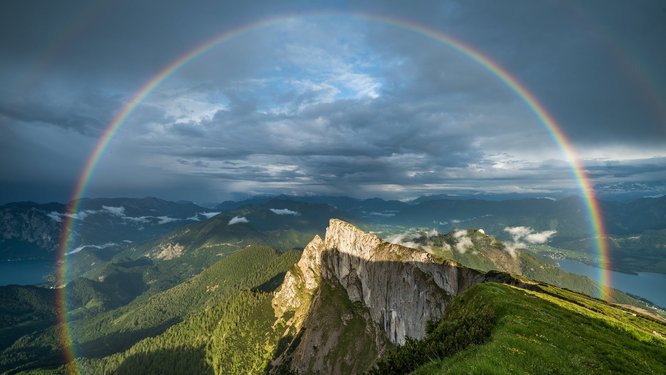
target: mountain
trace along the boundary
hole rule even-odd
[[[394,216],[399,210],[408,206],[408,203],[395,200],[384,200],[379,198],[359,199],[342,196],[306,196],[286,195],[282,194],[277,196],[259,196],[240,201],[225,201],[215,208],[223,212],[235,210],[245,206],[263,204],[273,199],[285,201],[299,202],[313,204],[325,204],[345,212],[354,217],[366,220],[371,219],[379,219]]]
[[[573,196],[558,199],[550,198],[533,198],[491,199],[484,196],[476,197],[437,195],[423,196],[410,201],[385,200],[377,198],[363,199],[335,196],[300,196],[282,195],[274,197],[266,196],[255,197],[236,202],[227,201],[217,207],[222,212],[231,211],[244,206],[262,204],[272,199],[309,203],[326,204],[348,213],[358,218],[390,224],[413,226],[434,226],[446,231],[460,226],[475,227],[482,227],[487,231],[502,237],[504,227],[517,225],[530,226],[537,230],[557,230],[563,238],[579,238],[589,235],[589,227],[586,204],[581,198]],[[666,196],[654,198],[643,198],[627,201],[599,201],[608,234],[617,235],[628,235],[666,228]]]
[[[238,251],[248,246],[269,246],[281,250],[302,249],[311,237],[318,233],[323,233],[331,216],[348,217],[346,213],[324,204],[314,204],[276,199],[271,199],[263,203],[244,206],[235,210],[219,214],[206,220],[179,227],[156,239],[137,244],[130,244],[108,261],[96,263],[92,268],[89,261],[97,261],[83,256],[89,252],[82,252],[80,257],[72,257],[69,267],[80,271],[83,276],[95,279],[104,275],[106,264],[146,258],[160,268],[160,276],[156,279],[152,277],[151,288],[169,287],[198,273],[224,256]]]
[[[369,368],[389,346],[404,344],[407,337],[423,338],[427,322],[439,319],[446,306],[460,293],[485,279],[485,274],[447,262],[436,262],[431,255],[381,241],[378,237],[363,232],[349,224],[339,220],[331,220],[324,240],[317,237],[307,246],[297,266],[288,273],[282,287],[273,301],[278,318],[288,318],[286,323],[293,338],[284,351],[274,363],[275,369],[285,368],[298,373],[314,373],[329,369],[332,374],[357,373]]]
[[[31,287],[0,287],[0,318],[19,327],[1,331],[10,334],[0,349],[0,372],[67,373],[74,365],[84,374],[188,373],[199,374],[300,373],[353,374],[368,372],[384,374],[439,373],[448,368],[468,372],[663,373],[666,369],[666,325],[660,317],[640,309],[611,304],[538,281],[503,272],[472,269],[433,250],[429,252],[387,242],[344,221],[331,218],[325,231],[309,232],[323,225],[317,220],[336,210],[328,206],[276,200],[251,206],[176,230],[151,245],[136,246],[132,259],[131,251],[105,265],[98,278],[74,280],[66,286],[70,302],[69,334],[75,344],[76,363],[64,363],[58,338],[64,328],[47,304],[54,290]],[[468,252],[482,254],[478,264],[516,266],[497,252],[506,252],[499,240],[470,228],[465,234],[472,239]],[[312,238],[302,252],[291,250],[292,238],[276,249],[253,241],[281,242],[290,228],[283,225],[283,215]],[[436,247],[438,241],[460,240],[454,233],[424,237],[421,246]],[[247,236],[246,241],[222,252],[223,242],[235,236]],[[130,285],[139,286],[130,300],[121,294]],[[173,241],[166,258],[159,243]],[[141,277],[134,280],[122,275],[133,273]],[[313,219],[312,226],[298,220]],[[173,271],[188,269],[195,275]]]
[[[549,244],[555,248],[555,252],[597,266],[596,238],[592,233],[585,202],[576,196],[557,200],[549,199],[524,199],[501,201],[492,201],[473,199],[438,199],[441,197],[429,197],[424,200],[418,200],[386,217],[367,223],[375,225],[374,230],[397,233],[407,228],[434,228],[441,232],[445,232],[461,228],[479,228],[503,241],[512,241],[512,236],[506,228],[522,226],[538,231],[556,231]],[[644,198],[626,202],[616,201],[600,201],[607,236],[606,241],[610,247],[608,263],[613,270],[627,273],[646,272],[666,273],[664,229],[666,229],[666,197],[654,198]]]
[[[508,242],[503,242],[479,229],[460,229],[444,234],[434,232],[423,231],[393,236],[389,241],[427,252],[435,256],[453,260],[465,266],[486,272],[496,270],[526,277],[530,279],[540,281],[588,295],[595,296],[600,294],[600,288],[597,283],[584,276],[578,275],[563,271],[557,264],[547,257],[539,257],[531,252],[529,248],[523,249],[515,248],[516,244]],[[645,303],[617,290],[610,290],[610,296],[613,302],[638,306],[649,307]]]
[[[78,212],[74,214],[74,230],[71,250],[75,252],[87,248],[119,248],[128,243],[144,241],[158,236],[185,224],[205,219],[212,214],[209,210],[190,203],[176,203],[154,198],[99,198],[80,200]],[[66,205],[57,203],[41,204],[29,202],[19,202],[0,206],[0,257],[4,260],[39,259],[50,259],[55,257],[65,219],[68,214]]]
[[[14,259],[29,259],[51,257],[57,248],[62,226],[62,220],[53,218],[48,215],[52,212],[65,212],[65,205],[56,203],[40,204],[28,202],[19,202],[0,206],[0,256],[3,260]]]
[[[502,241],[511,239],[504,229],[513,226],[528,226],[537,231],[557,230],[552,245],[580,252],[582,258],[594,251],[594,240],[590,235],[585,203],[580,198],[572,197],[555,200],[542,198],[504,200],[470,199],[465,197],[427,196],[406,202],[373,198],[364,200],[347,197],[325,196],[299,196],[281,195],[276,197],[262,196],[236,202],[228,201],[211,210],[189,202],[171,202],[153,198],[101,198],[81,200],[79,212],[75,214],[72,251],[100,249],[104,253],[119,252],[135,243],[155,239],[179,227],[205,220],[219,213],[241,212],[243,208],[292,203],[322,204],[333,207],[338,212],[330,216],[342,217],[358,222],[381,225],[436,228],[442,232],[464,227],[482,228]],[[611,264],[620,271],[633,272],[643,271],[666,272],[665,265],[655,266],[655,259],[663,256],[659,241],[632,242],[627,239],[644,234],[654,238],[654,233],[666,228],[666,197],[637,199],[632,201],[600,201],[608,233],[620,241],[611,241],[613,260]],[[0,258],[7,260],[34,259],[54,258],[66,212],[66,206],[58,203],[42,204],[20,202],[0,206]],[[285,210],[281,217],[286,226],[296,221],[297,215],[289,216]],[[265,221],[272,217],[256,218],[256,222]]]
[[[389,221],[398,224],[406,225],[435,226],[450,230],[460,225],[475,227],[482,227],[489,232],[501,234],[503,227],[520,225],[533,227],[538,230],[557,230],[564,238],[579,237],[589,234],[589,227],[586,203],[578,197],[570,197],[556,200],[535,198],[495,201],[476,199],[442,199],[437,196],[417,199],[411,204],[398,212]],[[607,232],[618,235],[639,233],[643,231],[666,228],[666,197],[646,198],[626,202],[614,201],[600,201],[601,210],[603,214]]]
[[[270,369],[272,373],[321,373],[337,374],[360,373],[376,366],[377,373],[405,373],[434,360],[464,351],[469,345],[486,343],[502,310],[503,299],[489,300],[490,306],[479,305],[477,295],[498,293],[519,299],[532,310],[539,309],[544,300],[554,300],[566,309],[569,318],[575,309],[570,301],[582,301],[583,322],[566,322],[571,324],[592,324],[607,333],[614,332],[613,323],[627,331],[618,333],[620,342],[632,342],[632,349],[624,349],[618,344],[617,358],[630,359],[637,355],[656,369],[666,370],[666,344],[663,340],[666,325],[640,316],[640,322],[628,319],[626,310],[545,284],[493,271],[486,273],[461,266],[457,263],[425,252],[386,242],[347,223],[332,219],[323,239],[316,236],[305,249],[298,263],[288,273],[273,301],[276,316],[287,328]],[[657,345],[654,349],[631,336],[635,329]],[[539,337],[537,327],[530,327],[530,321],[522,321],[523,331]],[[606,369],[609,360],[594,358],[589,362]],[[562,324],[552,318],[545,323],[552,332]],[[520,295],[529,295],[540,301],[530,305]],[[563,353],[575,354],[575,348],[570,345]],[[540,351],[531,351],[522,354],[539,357]],[[512,367],[505,365],[494,370],[509,371]],[[588,368],[589,363],[575,367],[582,371]],[[660,353],[662,360],[651,358],[651,354]],[[612,324],[606,326],[595,319]],[[468,304],[465,299],[477,300]],[[603,355],[588,348],[595,355]]]
[[[253,335],[252,329],[239,320],[258,303],[266,308],[267,316],[271,318],[268,327],[256,330],[254,338],[266,335],[273,320],[270,304],[271,292],[280,284],[285,271],[298,259],[298,253],[291,251],[281,253],[269,248],[252,246],[223,258],[196,276],[169,289],[150,295],[144,295],[119,308],[79,318],[71,317],[69,327],[78,356],[77,361],[83,374],[119,373],[124,374],[151,373],[206,373],[206,349],[214,335],[223,336],[215,328],[233,326],[247,329],[244,335]],[[62,360],[58,332],[64,328],[60,322],[42,330],[23,330],[23,337],[0,349],[0,373],[13,373],[20,370],[43,369],[45,373],[68,373]],[[0,297],[16,295],[15,289],[26,290],[39,289],[53,296],[53,290],[33,287],[0,287]],[[28,301],[6,312],[7,319],[24,320],[27,309],[23,308]],[[11,298],[0,300],[2,306],[10,306]],[[40,323],[49,318],[49,310],[42,314],[45,318]],[[37,300],[45,301],[48,296]],[[159,366],[165,366],[162,372]]]

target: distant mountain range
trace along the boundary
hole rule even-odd
[[[565,240],[586,243],[589,233],[574,237],[585,208],[579,199],[492,201],[428,198],[405,202],[339,197],[277,197],[259,197],[209,210],[188,202],[170,202],[150,198],[84,200],[75,219],[78,251],[68,255],[66,292],[70,334],[76,346],[77,364],[84,373],[133,374],[147,371],[155,373],[287,373],[291,372],[360,373],[369,370],[384,374],[409,372],[434,361],[444,361],[454,354],[475,355],[469,345],[502,342],[499,352],[481,348],[483,357],[505,358],[508,344],[530,359],[516,368],[530,372],[540,363],[584,352],[589,360],[581,362],[577,370],[637,370],[628,360],[636,357],[658,373],[665,368],[663,338],[666,333],[659,309],[615,289],[610,294],[614,306],[568,290],[597,295],[600,287],[590,279],[563,271],[550,260],[515,248],[488,233],[489,228],[509,237],[504,226],[521,225],[523,233],[546,230],[547,236],[571,233]],[[58,338],[63,327],[53,306],[57,290],[30,286],[0,286],[0,372],[41,371],[67,374]],[[33,246],[37,253],[54,254],[45,244],[52,244],[63,224],[64,206],[21,203],[1,207],[12,240]],[[648,220],[635,217],[642,206],[654,226],[663,211],[662,199],[628,202],[616,212],[628,214],[619,221],[629,228],[645,228]],[[632,244],[643,243],[658,253],[661,242],[659,230],[645,229]],[[527,333],[535,342],[517,344]],[[612,351],[613,359],[591,356]],[[567,338],[571,331],[579,335],[573,342]],[[376,235],[394,238],[391,244]],[[618,357],[623,366],[613,367]]]
[[[284,200],[327,204],[347,212],[360,219],[406,225],[433,227],[452,228],[478,224],[497,226],[532,225],[536,230],[556,229],[564,236],[578,236],[590,232],[586,204],[582,199],[574,196],[560,199],[544,198],[529,198],[505,200],[456,197],[445,195],[424,196],[407,202],[374,198],[364,200],[346,197],[326,196],[296,196],[283,195],[275,197],[265,196],[239,201],[227,201],[217,206],[216,210],[224,212],[248,205],[262,203],[275,198]],[[652,198],[643,198],[627,201],[601,201],[600,205],[603,213],[608,234],[635,234],[643,231],[666,228],[666,196]]]
[[[87,247],[106,248],[122,246],[132,242],[141,242],[168,232],[182,225],[206,219],[216,213],[192,203],[177,203],[154,198],[102,198],[100,199],[82,199],[79,205],[79,211],[73,215],[74,221],[74,231],[70,251],[78,251]],[[0,260],[32,259],[54,258],[57,249],[65,220],[68,214],[66,205],[58,203],[40,204],[29,202],[18,202],[0,206]]]
[[[82,199],[78,213],[74,214],[74,232],[70,253],[86,248],[121,248],[135,242],[144,242],[184,226],[208,219],[218,214],[236,212],[241,216],[248,209],[247,218],[261,229],[281,224],[285,226],[312,225],[290,212],[298,212],[298,203],[319,204],[324,218],[327,212],[360,224],[380,224],[400,226],[435,228],[442,232],[458,228],[480,228],[501,239],[510,240],[510,235],[505,232],[505,227],[528,226],[538,231],[551,230],[558,232],[553,238],[553,245],[570,248],[578,242],[581,251],[592,251],[590,225],[585,203],[580,198],[572,197],[557,200],[542,198],[507,200],[466,199],[447,196],[425,196],[406,202],[374,198],[361,200],[348,197],[324,196],[298,196],[281,195],[255,197],[240,201],[226,201],[212,209],[202,207],[190,202],[172,202],[154,198],[110,198]],[[43,204],[19,202],[0,206],[0,259],[10,260],[53,257],[59,241],[66,213],[66,205],[57,203]],[[608,234],[626,238],[650,232],[651,242],[644,246],[659,248],[660,230],[666,229],[666,197],[639,199],[625,202],[600,201]],[[251,211],[253,207],[275,208],[275,212],[265,210],[260,213]],[[620,255],[623,247],[614,243]],[[628,241],[624,247],[632,247]]]

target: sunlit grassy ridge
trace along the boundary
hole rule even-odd
[[[447,311],[445,317],[423,341],[413,342],[390,355],[379,365],[383,373],[402,373],[414,370],[415,374],[463,373],[468,374],[502,374],[531,373],[535,374],[642,373],[666,373],[666,326],[657,321],[579,294],[549,286],[541,286],[542,290],[526,290],[502,284],[487,283],[475,286],[454,302]]]

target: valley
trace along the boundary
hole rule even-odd
[[[624,1],[424,0],[302,1],[20,0],[0,3],[0,375],[211,375],[666,374],[666,11],[664,0]]]
[[[511,290],[525,290],[546,303],[555,303],[556,308],[582,313],[567,301],[579,299],[576,306],[586,306],[582,316],[641,331],[658,348],[664,345],[659,335],[666,336],[661,318],[644,317],[630,324],[622,315],[641,317],[621,306],[634,306],[658,317],[666,314],[651,303],[613,289],[609,294],[614,306],[585,296],[599,296],[600,288],[592,279],[563,271],[550,256],[559,249],[545,244],[518,246],[512,240],[502,241],[480,229],[455,229],[442,235],[438,229],[412,227],[376,219],[382,215],[364,216],[363,211],[348,203],[345,211],[332,204],[309,202],[282,196],[238,206],[203,220],[184,223],[167,234],[113,248],[89,247],[67,256],[71,280],[64,289],[67,296],[68,326],[56,321],[54,288],[34,295],[29,305],[22,287],[0,287],[3,310],[0,315],[9,326],[4,327],[0,370],[10,373],[66,372],[131,374],[148,368],[158,373],[222,373],[295,372],[359,373],[370,370],[397,373],[419,369],[428,362],[417,358],[440,358],[447,365],[470,345],[480,345],[496,335],[493,327],[505,327],[500,311],[508,311],[505,303],[537,309]],[[433,324],[445,325],[449,315],[454,316],[461,296],[498,292],[505,296],[482,309],[494,317],[468,342],[452,343],[457,336],[438,332]],[[76,358],[75,362],[62,363],[62,330],[67,329]],[[535,363],[527,362],[517,367],[505,363],[506,369],[534,369]],[[603,359],[599,363],[578,368],[613,368]],[[19,315],[28,311],[33,318],[21,321]],[[461,318],[460,325],[481,324]],[[513,326],[507,325],[508,335],[515,335]],[[411,290],[420,290],[419,297],[410,296]],[[517,353],[526,352],[522,346],[514,346]],[[330,217],[344,218],[354,225]]]

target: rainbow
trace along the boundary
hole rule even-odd
[[[498,64],[472,47],[452,37],[435,30],[405,20],[383,16],[353,13],[327,13],[283,16],[263,20],[227,31],[195,47],[171,62],[141,86],[108,125],[94,148],[83,169],[73,193],[61,236],[59,255],[61,265],[57,273],[58,284],[62,286],[66,281],[66,257],[72,238],[74,221],[73,216],[78,211],[80,202],[93,175],[97,164],[114,136],[133,112],[152,91],[180,68],[211,49],[225,42],[249,32],[275,25],[281,22],[302,18],[326,16],[340,16],[355,17],[390,25],[416,33],[442,43],[477,63],[517,95],[538,119],[560,149],[570,165],[585,203],[590,220],[601,270],[598,279],[600,285],[599,298],[609,300],[611,282],[609,272],[604,271],[609,266],[608,247],[604,235],[605,231],[600,208],[586,171],[577,157],[573,147],[553,117],[529,90],[506,70]],[[65,360],[69,363],[73,363],[75,356],[72,346],[73,342],[66,318],[66,298],[64,288],[60,288],[58,303],[60,314],[62,344],[65,348]],[[70,366],[71,372],[78,373],[76,366]]]

